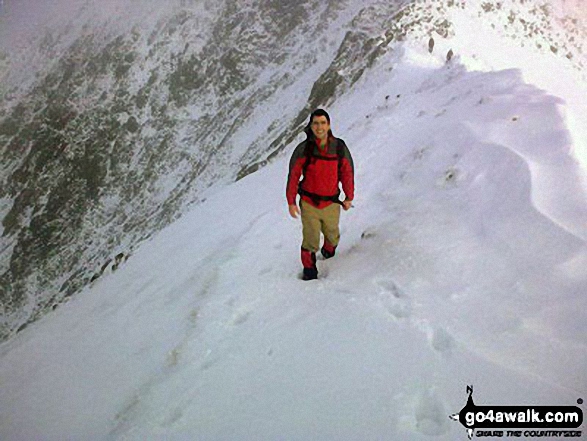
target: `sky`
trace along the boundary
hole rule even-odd
[[[2,8],[3,16],[1,24],[2,45],[6,47],[10,47],[22,45],[29,36],[37,34],[45,26],[50,24],[50,18],[55,14],[62,14],[66,15],[70,13],[69,6],[75,6],[81,4],[82,0],[70,0],[67,4],[62,0],[49,0],[40,2],[32,0],[22,0],[18,1],[10,0],[3,0]]]
[[[0,21],[0,46],[9,51],[29,49],[31,39],[41,37],[49,30],[61,30],[64,22],[71,21],[75,24],[81,25],[86,22],[95,23],[108,20],[122,24],[131,24],[140,23],[143,18],[149,16],[153,8],[172,8],[178,1],[170,0],[163,3],[150,0],[103,0],[96,2],[89,0],[45,0],[41,1],[29,0],[4,0],[3,8],[2,21]],[[90,7],[84,9],[84,5],[90,5]]]

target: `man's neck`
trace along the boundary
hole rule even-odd
[[[316,141],[318,145],[323,147],[324,146],[326,145],[328,140],[328,136],[327,136],[323,138],[316,138]]]

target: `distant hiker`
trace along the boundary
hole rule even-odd
[[[428,46],[429,53],[432,53],[433,51],[434,46],[435,42],[433,38],[432,37],[429,39]]]
[[[291,157],[286,190],[286,196],[290,214],[294,219],[300,214],[300,210],[296,204],[296,195],[300,194],[300,202],[303,236],[301,251],[301,257],[303,268],[303,280],[317,279],[318,274],[316,263],[316,253],[319,249],[326,259],[333,257],[340,238],[339,227],[340,209],[350,210],[354,196],[354,167],[351,155],[344,141],[333,136],[330,126],[330,117],[326,111],[318,109],[311,114],[309,123],[304,130],[308,138],[297,146]],[[339,181],[345,194],[345,201],[339,201],[340,192]],[[324,244],[320,250],[320,232],[324,235]]]
[[[452,49],[450,49],[447,54],[446,59],[447,64],[449,62],[450,62],[454,55],[454,53]]]

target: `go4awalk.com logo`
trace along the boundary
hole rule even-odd
[[[474,435],[477,437],[542,438],[573,437],[580,438],[582,434],[581,430],[576,430],[583,424],[583,412],[578,406],[476,406],[473,401],[473,386],[467,386],[468,398],[467,403],[460,412],[449,416],[452,420],[460,422],[466,429],[470,440]],[[582,405],[584,400],[578,399],[577,404]]]

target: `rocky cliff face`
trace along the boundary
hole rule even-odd
[[[178,217],[187,205],[199,202],[205,189],[235,181],[260,168],[295,140],[312,108],[328,105],[366,75],[376,58],[408,41],[427,45],[430,37],[449,40],[454,31],[450,15],[457,10],[469,10],[471,16],[489,20],[516,44],[531,45],[533,50],[548,51],[583,70],[585,30],[577,18],[555,14],[546,3],[525,1],[396,1],[279,1],[271,0],[179,1],[162,8],[146,0],[128,3],[118,11],[113,0],[108,11],[95,11],[89,2],[76,2],[64,17],[53,17],[47,28],[28,36],[23,52],[8,44],[0,54],[0,158],[0,216],[2,220],[0,247],[0,339],[6,338],[124,261],[141,242]]]

